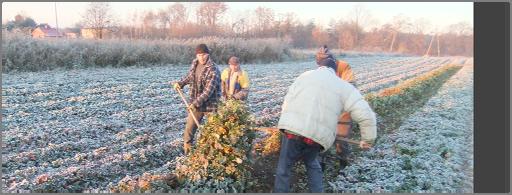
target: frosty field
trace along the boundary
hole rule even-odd
[[[3,192],[30,191],[55,191],[59,192],[108,191],[109,183],[116,184],[126,176],[136,176],[148,172],[169,171],[175,158],[182,155],[181,138],[186,116],[184,106],[176,92],[170,87],[169,82],[178,80],[187,73],[189,66],[164,66],[160,67],[112,69],[108,68],[28,73],[2,74],[2,172]],[[435,189],[441,188],[446,191],[472,191],[455,187],[468,179],[465,173],[472,172],[472,165],[468,163],[473,151],[467,151],[472,140],[464,135],[472,135],[472,125],[468,115],[472,113],[472,66],[467,66],[447,82],[440,92],[392,134],[382,136],[381,144],[356,159],[353,166],[348,167],[345,173],[347,177],[341,175],[329,184],[333,191],[374,191],[380,183],[405,182],[408,177],[422,174],[426,183],[412,184],[407,189],[420,192],[425,184]],[[274,125],[279,116],[280,108],[288,87],[299,74],[316,67],[313,61],[266,64],[242,64],[242,68],[248,72],[251,80],[251,88],[248,103],[260,126]],[[344,58],[352,67],[356,77],[356,85],[364,93],[372,92],[395,85],[400,81],[422,74],[450,63],[463,64],[470,61],[463,58],[441,57],[437,58],[370,56]],[[417,156],[395,154],[391,143],[408,144],[417,152]],[[355,184],[347,181],[360,176],[358,169],[369,169],[370,173],[365,180],[360,179]],[[394,165],[402,160],[408,157],[413,168],[404,172],[403,166]],[[400,191],[400,186],[387,186],[383,191]],[[380,160],[367,160],[369,153],[382,156]],[[443,126],[435,126],[430,124],[440,125],[439,120],[451,121]],[[432,140],[447,144],[441,149]],[[417,166],[427,166],[419,173],[415,172]],[[447,166],[451,169],[440,170],[439,166]],[[228,67],[221,64],[220,69]],[[429,164],[420,163],[428,160]],[[428,154],[435,149],[436,153]]]
[[[393,133],[381,137],[376,147],[355,157],[354,165],[349,167],[330,184],[334,191],[357,192],[432,192],[471,193],[473,184],[472,174],[473,170],[473,66],[469,65],[464,67],[441,87],[437,94],[428,101],[424,107],[420,109],[404,122],[400,128]]]

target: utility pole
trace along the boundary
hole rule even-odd
[[[398,31],[393,31],[392,34],[392,41],[390,45],[389,52],[392,52],[396,37],[398,33]]]
[[[56,3],[58,2],[54,2],[54,8],[55,14],[56,26],[57,32],[59,35],[60,37],[60,34],[58,24],[57,8]]]
[[[440,57],[440,47],[439,34],[437,34],[437,43],[438,57]]]
[[[429,57],[429,55],[431,48],[433,42],[436,35],[433,35],[430,42],[429,46],[424,56],[425,57]]]

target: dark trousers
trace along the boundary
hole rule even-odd
[[[198,127],[195,123],[193,118],[192,117],[189,112],[187,119],[185,129],[183,136],[183,140],[184,144],[187,144],[192,145],[194,140],[193,139]],[[203,117],[206,113],[204,112],[193,111],[194,115],[200,124]]]
[[[340,160],[347,160],[348,157],[351,152],[350,144],[344,141],[336,141],[335,144],[336,152]],[[349,138],[350,138],[352,133],[352,124],[349,125],[345,127],[349,128],[348,129],[348,134],[340,137]],[[344,125],[348,125],[346,124],[341,124]]]
[[[336,141],[335,145],[336,147],[336,152],[338,156],[339,159],[343,160],[347,160],[349,154],[351,153],[351,149],[349,143],[344,141]]]
[[[294,165],[298,160],[302,159],[306,166],[308,178],[308,185],[311,192],[323,192],[323,175],[321,167],[319,162],[317,158],[319,153],[321,149],[321,146],[317,144],[313,145],[307,145],[304,141],[295,139],[289,139],[285,136],[282,136],[280,153],[276,176],[275,179],[274,188],[273,192],[289,192],[290,188],[290,184],[291,170]]]

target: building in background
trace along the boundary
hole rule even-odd
[[[65,32],[64,34],[66,38],[70,38],[73,39],[78,38],[78,34],[73,32]]]
[[[92,28],[84,28],[80,29],[80,36],[85,39],[98,39],[100,38],[98,34],[99,34],[97,30]],[[105,29],[107,28],[103,29],[102,30],[102,38],[106,38],[110,37],[110,32],[112,32],[112,30],[110,29]]]
[[[52,28],[47,24],[39,24],[31,33],[33,38],[60,38],[64,35],[57,30],[58,29]]]

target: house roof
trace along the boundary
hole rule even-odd
[[[47,36],[61,36],[57,30],[58,29],[41,29],[46,35]]]
[[[54,37],[58,36],[62,36],[57,30],[57,29],[46,26],[39,26],[41,27],[37,27],[46,35],[44,36]]]

